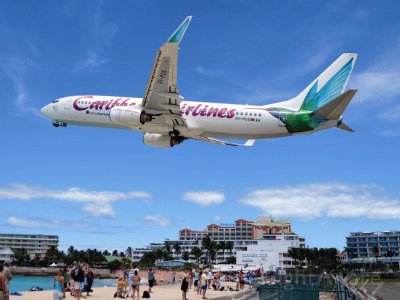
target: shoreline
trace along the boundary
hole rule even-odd
[[[153,293],[151,293],[151,299],[166,300],[171,300],[182,299],[182,293],[180,289],[180,283],[178,282],[174,284],[157,285],[153,287]],[[243,290],[238,292],[234,291],[229,291],[228,287],[234,287],[234,283],[224,282],[223,285],[227,290],[221,291],[207,290],[206,295],[207,299],[225,299],[223,300],[233,299],[248,293],[253,293],[256,289],[250,289],[247,287]],[[21,292],[22,296],[10,295],[10,299],[17,300],[40,300],[53,299],[53,290],[46,290],[48,291],[25,292]],[[116,291],[116,287],[98,287],[93,289],[93,293],[85,299],[108,300],[113,299]],[[188,291],[187,297],[191,300],[201,299],[202,295],[197,295],[193,288]],[[141,298],[144,290],[147,290],[147,285],[140,285],[140,298]],[[67,292],[65,299],[76,299]],[[121,298],[115,298],[116,300]]]

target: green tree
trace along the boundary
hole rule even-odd
[[[181,258],[185,261],[188,261],[190,257],[190,255],[188,251],[184,251],[182,254]]]
[[[179,244],[177,243],[176,242],[173,246],[174,252],[176,256],[180,256],[179,255],[181,252],[181,248]]]
[[[202,249],[205,250],[206,254],[207,264],[210,260],[210,252],[212,245],[212,240],[210,236],[208,235],[207,235],[202,238]]]
[[[191,251],[191,253],[195,258],[197,263],[199,263],[199,261],[202,255],[203,255],[203,251],[198,247],[193,247]]]
[[[127,257],[132,257],[133,253],[133,251],[132,247],[131,248],[130,246],[126,249],[125,254]]]
[[[41,261],[41,257],[39,253],[36,253],[33,260],[33,264],[36,268],[37,267],[39,266]]]
[[[222,249],[223,255],[223,262],[225,259],[224,254],[227,247],[226,243],[225,241],[221,241],[218,243],[218,247],[221,251]]]
[[[118,256],[119,255],[118,250],[113,250],[112,255],[113,256]]]
[[[226,250],[228,250],[230,255],[232,255],[232,251],[234,247],[234,242],[232,241],[227,241],[226,244]]]
[[[167,261],[172,260],[172,256],[171,255],[172,253],[171,246],[167,240],[164,245],[163,253],[163,257],[164,261]]]
[[[376,263],[377,262],[379,257],[381,256],[380,254],[380,250],[378,246],[374,246],[372,249],[373,254],[376,259]]]
[[[30,257],[27,251],[27,249],[23,248],[19,248],[14,251],[14,258],[18,263],[20,265],[24,265],[24,263],[30,260]]]
[[[116,259],[114,260],[110,262],[109,261],[107,265],[110,270],[116,270],[121,268],[122,262],[120,260]]]

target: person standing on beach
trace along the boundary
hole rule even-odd
[[[141,277],[139,275],[138,270],[135,269],[133,278],[132,283],[132,290],[133,290],[132,294],[132,298],[133,300],[135,296],[135,292],[137,292],[138,299],[140,299],[140,294],[139,296],[140,290],[139,286],[140,286]]]
[[[9,284],[13,277],[11,273],[10,266],[10,261],[6,261],[4,264],[4,267],[2,273],[5,284],[4,295],[4,300],[9,300]]]
[[[55,296],[54,299],[56,299],[60,300],[63,298],[64,286],[64,276],[63,274],[64,270],[62,269],[61,268],[55,278],[54,285],[54,292]]]
[[[188,300],[187,298],[187,294],[189,286],[188,278],[189,276],[188,274],[184,274],[184,276],[182,280],[181,288],[182,294],[182,300]]]
[[[176,271],[174,270],[173,269],[172,273],[171,277],[172,275],[171,280],[172,284],[175,284],[176,280]]]
[[[198,274],[197,289],[196,288],[197,294],[201,294],[202,289],[201,280],[203,272],[200,270]]]
[[[134,275],[134,271],[132,265],[131,268],[128,274],[128,297],[132,295],[132,287]]]
[[[189,275],[189,289],[191,289],[193,284],[194,278],[194,274],[193,270],[194,269],[190,270]]]
[[[203,273],[202,271],[201,280],[201,285],[202,295],[202,299],[208,299],[205,296],[207,290],[208,284],[207,275],[205,271]]]
[[[151,267],[148,271],[148,287],[149,285],[148,291],[149,293],[153,293],[152,290],[153,285],[154,287],[154,272],[152,268]]]
[[[199,286],[199,270],[197,269],[195,269],[194,274],[194,290],[197,291]]]
[[[83,288],[84,278],[84,272],[80,263],[79,265],[74,268],[72,272],[72,277],[74,281],[75,295],[75,297],[79,300],[81,296]]]
[[[87,285],[86,289],[87,295],[85,296],[90,296],[89,293],[93,291],[91,288],[93,284],[94,280],[94,275],[90,267],[88,265],[88,271],[86,276],[87,280]]]
[[[4,268],[3,264],[0,264],[0,299],[4,299],[5,283],[2,273]]]

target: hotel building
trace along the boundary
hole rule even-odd
[[[382,232],[352,232],[346,239],[346,249],[348,260],[343,262],[366,262],[380,260],[378,261],[393,262],[400,262],[400,231],[384,231]]]
[[[4,234],[0,234],[0,248],[8,248],[12,249],[14,253],[18,249],[25,248],[32,259],[38,254],[40,255],[41,259],[44,258],[46,251],[52,246],[58,247],[58,236],[54,235],[28,234],[6,234],[2,233]]]
[[[305,247],[305,239],[291,232],[291,226],[289,222],[280,220],[275,220],[271,217],[260,217],[255,221],[251,221],[240,219],[230,224],[210,224],[203,230],[195,230],[186,228],[179,231],[179,240],[165,240],[172,246],[177,243],[182,250],[177,254],[173,253],[174,259],[180,260],[182,253],[186,251],[190,253],[194,247],[202,248],[202,240],[207,234],[214,242],[229,241],[233,242],[233,250],[218,251],[217,256],[216,263],[223,262],[227,257],[232,256],[236,257],[238,264],[245,264],[262,265],[265,270],[283,269],[292,267],[292,260],[287,253],[289,248],[294,247]],[[163,249],[165,243],[153,244],[143,248],[137,248],[133,250],[133,261],[139,261],[143,254],[158,248]],[[189,262],[195,262],[194,256],[190,255]],[[253,257],[250,262],[250,257]],[[260,259],[254,258],[259,257]]]

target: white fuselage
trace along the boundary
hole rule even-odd
[[[291,135],[281,121],[273,116],[265,109],[269,106],[257,106],[217,103],[182,101],[180,107],[181,118],[186,122],[186,126],[175,124],[165,116],[155,116],[151,122],[136,126],[122,125],[110,119],[110,111],[115,107],[132,107],[141,108],[142,98],[136,98],[101,96],[72,96],[58,99],[43,108],[42,113],[51,119],[57,124],[64,125],[68,124],[101,127],[115,128],[137,130],[148,133],[154,133],[167,134],[174,130],[179,131],[182,136],[187,137],[207,136],[217,138],[251,139],[270,138]]]

